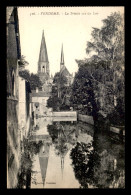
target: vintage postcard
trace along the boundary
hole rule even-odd
[[[81,7],[19,7],[6,7],[7,63],[7,189],[22,189],[90,189],[125,188],[125,98],[124,96],[125,86],[124,27],[124,7],[89,6]]]

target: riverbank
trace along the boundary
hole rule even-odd
[[[77,117],[77,112],[75,111],[62,111],[58,112],[52,112],[52,117]]]
[[[92,116],[85,115],[79,114],[78,113],[77,118],[78,120],[89,124],[92,125],[94,125],[94,121]]]
[[[119,135],[115,137],[120,137],[116,139],[120,139],[119,138],[123,141],[125,141],[125,130],[124,126],[116,126],[111,124],[109,125],[108,123],[108,128],[107,129],[110,133],[110,135]],[[90,125],[94,125],[94,121],[92,116],[85,115],[79,114],[77,116],[78,121],[81,121]],[[106,118],[105,120],[105,122],[103,118],[103,122],[102,120],[100,123],[102,122],[103,127],[105,128],[105,124],[104,126],[105,123],[107,126],[106,122]]]
[[[30,136],[24,143],[24,151],[22,158],[22,171],[19,178],[18,189],[51,188],[69,188],[73,186],[69,182],[71,178],[75,189],[76,188],[84,187],[83,180],[88,184],[89,182],[93,183],[93,187],[90,184],[88,188],[92,188],[102,186],[102,188],[110,187],[114,188],[114,184],[124,188],[124,145],[118,142],[115,142],[110,139],[107,133],[95,132],[94,126],[78,120],[73,122],[68,118],[72,117],[65,117],[68,122],[65,122],[64,117],[61,117],[61,121],[56,122],[59,117],[53,117],[57,120],[52,122],[52,117],[40,117],[35,121],[37,122],[32,124],[32,129],[30,129]],[[92,177],[89,178],[88,172],[84,172],[88,169],[93,172],[93,180]],[[64,154],[64,160],[59,156]],[[76,177],[79,173],[79,179]],[[53,185],[49,185],[52,181]],[[61,178],[64,178],[64,183],[63,181]],[[36,124],[38,128],[36,130]],[[98,180],[94,180],[95,177]],[[65,174],[68,172],[70,174]],[[121,178],[122,172],[123,174]],[[107,178],[105,181],[105,177]]]

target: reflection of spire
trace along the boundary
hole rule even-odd
[[[43,183],[43,187],[45,183],[46,174],[48,162],[48,157],[39,157],[40,166],[41,170],[41,174]]]
[[[39,153],[39,161],[40,165],[41,173],[43,184],[44,187],[46,177],[46,173],[48,164],[49,153],[50,145],[46,143],[44,146],[44,151],[42,146],[41,149]]]
[[[64,158],[65,157],[61,156],[61,166],[62,178],[63,180],[63,176],[64,166]]]

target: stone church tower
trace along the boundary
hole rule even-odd
[[[46,44],[45,40],[44,31],[43,29],[43,31],[41,43],[39,58],[38,65],[38,75],[43,85],[44,84],[48,84],[50,77],[49,67],[49,63]]]

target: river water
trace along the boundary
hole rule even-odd
[[[58,118],[42,117],[34,120],[30,134],[29,138],[26,143],[26,148],[28,144],[28,151],[25,151],[26,155],[28,152],[28,158],[23,157],[23,180],[20,180],[21,184],[21,188],[29,188],[34,189],[38,188],[41,189],[46,188],[50,189],[61,188],[125,188],[125,181],[124,144],[117,142],[113,140],[105,133],[100,132],[96,132],[93,126],[81,122],[77,122],[75,118]],[[26,182],[21,182],[24,180]]]

